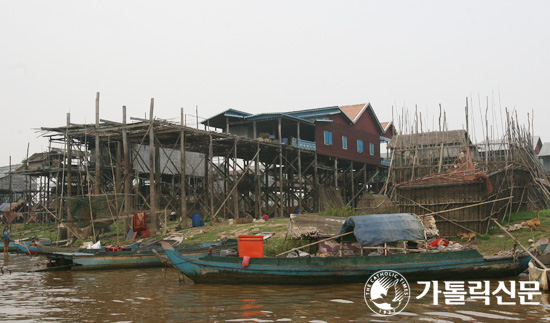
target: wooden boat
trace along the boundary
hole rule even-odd
[[[45,254],[66,253],[64,254],[77,252],[94,254],[98,253],[103,252],[103,250],[97,249],[90,249],[78,247],[55,246],[51,246],[37,245],[36,247],[39,251],[40,254]],[[124,245],[122,250],[130,251],[135,249],[139,247],[139,244],[134,243],[132,244]]]
[[[539,281],[539,289],[546,291],[550,290],[549,281],[550,283],[550,279],[549,272],[550,274],[550,269],[545,269],[540,266],[533,258],[528,265],[529,281]],[[541,256],[537,256],[538,260],[542,262],[547,268],[550,268],[550,254],[544,254]]]
[[[34,255],[38,254],[39,250],[36,246],[33,246],[19,243],[15,243],[16,247],[17,247],[19,252],[24,253],[26,253],[30,255]]]
[[[80,251],[82,249],[79,247],[70,247],[56,246],[52,246],[36,245],[37,249],[38,249],[40,254],[45,254],[59,252],[65,253],[76,252]]]
[[[37,246],[32,246],[33,241],[31,240],[21,240],[13,242],[17,252],[18,251],[23,253],[27,253],[31,255],[35,255],[39,252],[39,248],[38,250]],[[39,244],[45,245],[46,246],[50,244],[51,244],[51,240],[46,238],[40,238],[42,239],[38,239]],[[12,243],[11,241],[10,243],[10,247]]]
[[[381,256],[326,257],[294,258],[250,258],[248,267],[243,267],[243,258],[211,256],[191,257],[183,255],[169,245],[163,244],[166,254],[175,267],[196,283],[247,284],[321,284],[365,282],[371,275],[380,270],[393,270],[403,274],[408,280],[461,279],[482,279],[514,276],[526,270],[531,257],[527,256],[517,257],[484,257],[475,250],[469,250],[446,252],[428,252]]]
[[[163,243],[166,254],[173,264],[186,276],[197,283],[254,284],[320,284],[366,282],[371,275],[380,270],[395,270],[411,280],[456,279],[479,279],[515,276],[527,269],[530,256],[501,256],[485,257],[475,250],[443,251],[430,251],[426,249],[406,250],[402,248],[394,248],[406,253],[372,256],[346,256],[278,258],[248,258],[209,256],[198,256],[192,257],[183,255],[168,244]],[[339,234],[329,239],[355,237],[361,250],[397,241],[412,241],[425,240],[424,229],[420,220],[413,214],[399,213],[401,214],[377,214],[349,217],[343,224]]]
[[[57,252],[46,254],[49,260],[48,267],[52,269],[90,270],[99,269],[137,268],[163,266],[163,264],[153,251],[162,252],[162,247],[145,247],[143,248],[135,248],[129,251],[119,251],[115,252],[107,251],[99,251],[95,253],[89,253],[88,250],[80,250],[77,252]],[[219,251],[223,249],[233,248],[237,248],[237,241],[233,239],[225,240],[196,244],[179,245],[174,248],[185,254],[192,255],[204,255],[208,253],[211,247],[213,251]]]

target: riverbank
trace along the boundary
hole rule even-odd
[[[234,224],[227,220],[211,221],[207,222],[201,227],[191,227],[191,221],[187,223],[187,229],[183,229],[181,225],[176,222],[168,222],[167,230],[161,229],[157,235],[150,239],[160,239],[171,233],[183,235],[183,244],[199,243],[217,240],[224,238],[236,238],[240,235],[252,235],[264,232],[268,232],[274,235],[264,243],[264,251],[266,256],[272,256],[298,246],[304,245],[310,242],[309,240],[291,240],[286,238],[289,222],[289,218],[275,218],[264,222],[254,222],[242,224]],[[514,244],[511,238],[494,224],[485,235],[478,235],[469,241],[456,237],[451,237],[452,240],[457,241],[466,246],[474,247],[483,254],[491,255],[510,250]],[[535,229],[525,228],[510,233],[522,244],[527,247],[532,244],[529,240],[537,241],[542,238],[550,238],[550,210],[542,210],[539,215],[542,226]],[[56,241],[57,233],[57,228],[53,225],[46,226],[37,224],[15,224],[12,228],[12,238],[17,239],[28,237],[48,238]],[[116,232],[121,226],[112,224],[100,237],[102,245],[117,244],[122,244],[126,233]],[[504,225],[512,225],[536,218],[536,212],[519,212],[511,215],[501,222]],[[80,245],[83,241],[76,241],[73,245]]]

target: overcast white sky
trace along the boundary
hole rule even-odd
[[[0,165],[7,165],[11,154],[14,164],[24,159],[29,141],[31,154],[47,149],[47,140],[38,137],[33,128],[64,125],[68,111],[75,123],[94,122],[95,92],[101,92],[101,118],[121,121],[121,106],[126,105],[130,116],[143,117],[149,109],[150,98],[155,97],[155,116],[163,118],[178,118],[182,107],[192,114],[197,104],[200,116],[209,117],[229,107],[253,113],[291,110],[371,102],[381,122],[391,120],[393,106],[419,110],[437,118],[440,102],[447,111],[450,129],[460,129],[464,125],[465,96],[473,96],[476,119],[479,123],[478,96],[484,108],[487,95],[498,119],[502,107],[516,108],[521,120],[526,122],[528,112],[535,111],[535,133],[550,142],[548,91],[550,83],[550,1],[175,1],[0,1],[0,77],[1,137]]]

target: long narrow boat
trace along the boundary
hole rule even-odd
[[[380,270],[393,270],[403,274],[407,279],[414,280],[453,279],[477,279],[515,276],[527,269],[530,257],[526,256],[518,257],[484,257],[475,250],[468,250],[448,252],[428,252],[381,256],[324,257],[298,258],[250,258],[248,266],[243,267],[243,258],[214,256],[192,257],[183,255],[168,245],[163,244],[166,253],[171,262],[186,276],[198,283],[247,284],[320,284],[365,282],[371,275]]]
[[[527,268],[530,257],[524,256],[485,257],[475,250],[436,252],[424,249],[395,254],[374,256],[271,258],[247,258],[208,256],[191,257],[183,255],[169,245],[162,243],[167,255],[175,267],[192,280],[199,283],[280,284],[319,284],[365,282],[371,275],[380,270],[394,270],[412,280],[492,278],[518,275]],[[398,214],[377,214],[349,217],[344,223],[337,237],[355,238],[362,248],[371,248],[395,241],[412,241],[425,240],[424,229],[421,222],[414,214],[402,213]],[[407,251],[401,248],[401,252]]]
[[[12,244],[12,242],[15,247],[15,251],[18,251],[23,253],[27,253],[31,255],[35,255],[39,253],[39,249],[35,246],[31,245],[33,241],[34,240],[17,240],[19,241],[10,242],[10,248]],[[49,239],[45,238],[40,238],[42,239],[38,239],[39,244],[41,244],[47,246],[51,244],[53,242]]]
[[[62,268],[76,270],[112,269],[127,268],[137,268],[163,266],[163,264],[153,251],[164,253],[162,247],[146,247],[144,248],[136,248],[130,251],[119,251],[115,252],[105,251],[101,251],[96,253],[82,252],[81,251],[73,253],[69,252],[58,253],[54,252],[46,255],[49,259],[48,266],[52,269]],[[175,248],[182,253],[190,255],[207,255],[211,249],[218,252],[223,249],[237,248],[237,241],[233,239],[212,242],[184,245],[177,245]]]
[[[34,255],[38,254],[39,250],[36,246],[33,246],[19,243],[15,243],[16,247],[17,247],[19,252],[23,253],[27,253],[30,255]]]

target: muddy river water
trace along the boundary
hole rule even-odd
[[[305,286],[237,285],[186,285],[180,281],[177,270],[157,268],[101,271],[27,272],[45,260],[41,257],[29,257],[25,255],[11,254],[8,258],[0,259],[4,273],[0,275],[0,322],[199,322],[389,322],[405,321],[418,322],[473,322],[524,321],[531,322],[550,321],[549,294],[545,293],[534,298],[541,305],[497,305],[495,299],[491,299],[491,305],[485,305],[482,300],[466,299],[465,305],[433,305],[432,297],[416,298],[424,289],[424,285],[411,284],[411,300],[401,314],[389,317],[377,316],[370,311],[363,299],[363,284]],[[496,279],[490,282],[493,289],[499,283]]]

